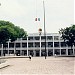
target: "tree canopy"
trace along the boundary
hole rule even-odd
[[[73,45],[74,43],[75,45],[75,25],[72,25],[72,26],[64,28],[64,29],[61,28],[59,32],[61,35],[62,33],[62,38],[63,38],[67,45],[72,47]]]
[[[14,25],[14,24],[8,21],[4,21],[0,20],[0,43],[6,43],[10,38],[12,42],[13,41],[14,41],[18,38],[26,38],[27,34],[25,30],[24,32],[24,29]]]

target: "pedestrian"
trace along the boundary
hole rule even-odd
[[[31,62],[31,55],[29,55],[29,58]]]
[[[55,53],[55,57],[56,59],[56,55]]]

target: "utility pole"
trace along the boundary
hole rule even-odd
[[[46,58],[46,54],[47,56],[46,49],[46,34],[45,23],[45,9],[44,0],[43,1],[43,5],[44,17],[44,32],[45,44],[45,60]]]

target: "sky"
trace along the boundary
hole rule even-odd
[[[19,28],[23,28],[26,32],[27,30],[27,33],[39,33],[38,30],[40,27],[42,30],[42,34],[44,31],[44,15],[43,4],[43,0],[0,0],[1,5],[0,8],[0,20],[10,21],[11,22],[15,25],[21,27]],[[44,0],[45,12],[45,28],[47,33],[58,33],[59,29],[68,27],[73,25],[74,23],[74,17],[75,15],[74,16],[75,9],[74,11],[75,4],[74,6],[75,1],[73,0]],[[38,18],[40,18],[40,21],[35,21],[36,16]]]

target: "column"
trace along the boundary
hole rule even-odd
[[[34,58],[36,55],[35,51],[36,53],[35,48],[35,41],[33,41],[33,48],[34,56],[33,54]],[[35,40],[34,37],[33,35],[33,40]]]
[[[41,34],[40,36],[40,58],[41,56]]]
[[[59,43],[60,53],[60,57],[61,55],[61,44],[60,35],[59,38]]]
[[[47,49],[47,58],[48,56],[48,47]]]
[[[9,40],[8,42],[8,56],[9,54]]]
[[[1,56],[3,56],[3,43],[2,45]]]
[[[16,54],[16,42],[14,40],[14,57]]]
[[[73,46],[73,56],[74,54],[74,44]]]
[[[53,37],[53,57],[54,55],[54,35]]]
[[[22,39],[21,37],[20,48],[20,55],[22,55]]]
[[[35,51],[36,50],[33,50],[34,54],[33,56],[35,57],[36,56]]]
[[[68,45],[66,45],[66,53],[68,56]]]
[[[27,37],[27,57],[28,55],[28,35]]]

